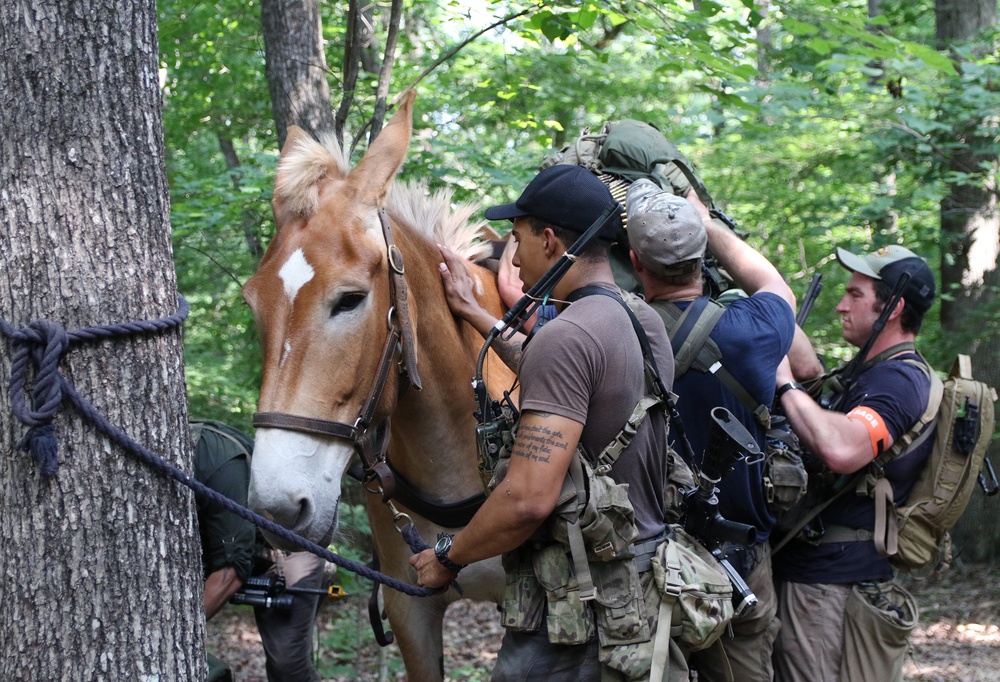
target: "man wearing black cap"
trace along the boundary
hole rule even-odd
[[[412,558],[420,585],[436,587],[449,584],[464,565],[503,553],[509,582],[519,587],[506,594],[529,594],[540,581],[531,569],[533,558],[544,549],[535,531],[547,528],[578,445],[593,459],[617,436],[646,392],[642,351],[628,314],[619,300],[603,295],[578,296],[582,287],[595,286],[617,293],[607,255],[619,222],[616,210],[592,244],[582,250],[549,297],[561,311],[524,345],[520,334],[497,349],[509,364],[516,363],[520,379],[520,416],[508,471],[471,522],[461,532]],[[603,183],[583,167],[563,165],[542,170],[514,203],[487,209],[487,219],[512,221],[517,250],[514,256],[526,292],[615,201]],[[533,619],[534,608],[508,604],[504,611],[505,634],[493,680],[599,680],[606,658],[604,623],[596,616],[581,645],[558,643],[573,638],[560,619],[563,607],[576,608],[568,599],[581,603],[577,592],[557,597],[546,591]],[[665,417],[660,409],[652,409],[609,472],[615,482],[626,483],[638,533],[633,545],[643,592],[655,594],[648,558],[666,529],[668,468]],[[463,261],[443,248],[442,278],[452,310],[486,336],[498,321],[478,305]],[[672,383],[673,360],[662,324],[652,310],[638,301],[638,316],[649,338],[658,368],[668,387]],[[631,615],[655,628],[656,601],[651,624],[644,594],[626,595],[621,612],[624,621]],[[593,613],[595,601],[584,601],[582,607]],[[513,563],[522,568],[510,574]]]
[[[674,391],[678,396],[677,406],[696,460],[701,458],[709,443],[708,415],[714,407],[726,407],[765,450],[777,366],[790,349],[795,331],[794,313],[795,297],[781,275],[767,259],[731,231],[700,214],[694,203],[663,190],[648,180],[637,180],[627,193],[628,236],[632,263],[647,300],[668,324],[677,353]],[[729,549],[728,558],[760,601],[750,612],[736,616],[717,646],[692,654],[691,665],[705,682],[730,679],[768,682],[774,677],[770,652],[780,624],[776,621],[777,600],[773,589],[769,540],[776,519],[768,504],[764,461],[738,463],[719,484],[719,510],[725,519],[755,527],[757,544]],[[738,298],[724,309],[703,294],[702,260],[708,246],[735,281],[749,296]],[[715,321],[705,341],[691,353],[684,350],[683,339],[699,336],[690,322],[704,314]],[[681,444],[673,442],[674,450],[681,451]]]
[[[910,277],[882,332],[877,337],[856,380],[846,390],[838,411],[825,410],[795,381],[786,362],[778,370],[776,395],[804,448],[837,474],[852,474],[865,468],[915,426],[929,403],[930,381],[921,368],[905,360],[920,360],[913,343],[936,292],[933,274],[924,260],[902,246],[889,246],[861,257],[839,248],[836,255],[841,265],[853,273],[836,311],[841,315],[844,339],[861,348],[873,333],[873,326],[905,273]],[[895,658],[878,638],[895,635],[905,640],[909,633],[892,624],[903,613],[892,603],[874,625],[858,620],[887,594],[900,594],[901,587],[892,583],[893,573],[888,559],[877,551],[873,538],[876,527],[876,500],[850,492],[837,498],[819,514],[823,535],[793,540],[775,555],[774,566],[782,628],[775,646],[776,677],[783,682],[827,680],[901,679],[903,645]],[[885,464],[884,473],[896,504],[904,504],[933,446],[933,436]],[[851,633],[865,626],[866,651],[859,650]]]

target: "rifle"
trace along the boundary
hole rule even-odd
[[[822,289],[821,279],[822,275],[815,272],[795,318],[796,326],[803,327],[814,303]]]
[[[843,369],[830,376],[829,382],[832,391],[825,393],[820,397],[819,404],[825,409],[838,411],[843,402],[850,387],[856,380],[867,360],[869,353],[875,342],[887,324],[888,320],[902,296],[905,288],[910,279],[910,273],[904,272],[900,277],[879,316],[873,324],[872,331],[865,343]]]
[[[267,574],[258,576],[250,577],[230,599],[230,603],[240,605],[247,605],[286,610],[291,609],[294,601],[294,596],[299,594],[312,595],[324,595],[334,599],[344,598],[346,594],[340,586],[331,586],[326,589],[298,587],[287,587],[284,575]]]
[[[733,585],[735,613],[741,615],[758,603],[758,599],[740,575],[724,556],[724,550],[728,544],[747,546],[756,544],[756,527],[725,519],[718,511],[718,484],[732,469],[737,462],[753,457],[752,464],[764,456],[754,438],[726,408],[717,407],[711,410],[709,438],[698,473],[698,487],[685,494],[685,529],[712,553],[722,566]]]

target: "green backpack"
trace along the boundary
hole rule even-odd
[[[691,161],[653,125],[632,119],[605,123],[598,134],[591,134],[589,128],[585,128],[574,142],[544,159],[539,167],[540,171],[557,164],[582,165],[598,175],[609,188],[613,197],[624,205],[626,193],[631,183],[641,178],[647,178],[676,195],[684,197],[693,189],[703,204],[711,210],[714,220],[744,238],[747,234],[737,230],[735,223],[716,207],[702,180],[697,174]],[[616,284],[625,291],[639,294],[641,287],[630,263],[627,233],[627,215],[622,212],[622,230],[611,250],[611,264]],[[733,288],[731,277],[718,263],[709,250],[705,253],[705,266],[709,272],[708,283],[715,297]]]
[[[597,174],[610,174],[630,183],[642,178],[647,178],[657,183],[661,188],[672,191],[679,196],[686,196],[693,187],[706,206],[713,208],[713,201],[689,159],[653,125],[632,119],[625,119],[615,122],[606,122],[598,134],[591,134],[589,128],[585,128],[574,143],[545,158],[540,166],[540,170],[559,164],[581,164]]]

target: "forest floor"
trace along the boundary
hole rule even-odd
[[[992,682],[1000,679],[1000,569],[958,565],[943,574],[906,579],[905,584],[913,594],[921,610],[921,619],[911,638],[911,651],[904,670],[905,682]],[[358,594],[335,602],[326,599],[317,616],[318,668],[323,679],[329,682],[386,682],[406,679],[396,645],[380,649],[374,639],[367,617],[367,595]],[[488,680],[503,632],[494,606],[463,601],[454,604],[447,613],[445,640],[446,667],[449,681],[475,682]],[[266,682],[263,651],[250,607],[228,606],[208,623],[208,649],[231,665],[237,682]]]

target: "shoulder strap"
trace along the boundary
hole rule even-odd
[[[771,417],[768,407],[755,399],[731,373],[722,365],[722,354],[718,346],[709,336],[725,311],[725,306],[703,295],[691,303],[683,312],[672,302],[656,301],[651,304],[663,321],[670,337],[675,356],[675,380],[691,369],[715,375],[726,387],[754,416],[765,429],[770,429]]]
[[[944,386],[941,380],[920,353],[914,349],[919,359],[905,358],[903,361],[920,369],[930,381],[929,400],[924,412],[914,425],[904,434],[894,442],[893,446],[880,456],[877,461],[882,465],[909,451],[919,447],[930,435],[934,431],[933,427],[943,399]]]
[[[649,393],[640,399],[626,423],[611,442],[601,451],[594,461],[595,471],[600,474],[606,474],[624,450],[630,443],[650,410],[661,404],[665,405],[671,414],[677,410],[673,406],[673,400],[663,384],[646,334],[634,312],[619,294],[598,286],[586,286],[572,292],[567,298],[570,303],[590,295],[603,295],[613,299],[622,305],[629,317],[639,341],[646,367],[646,383],[650,389]]]

